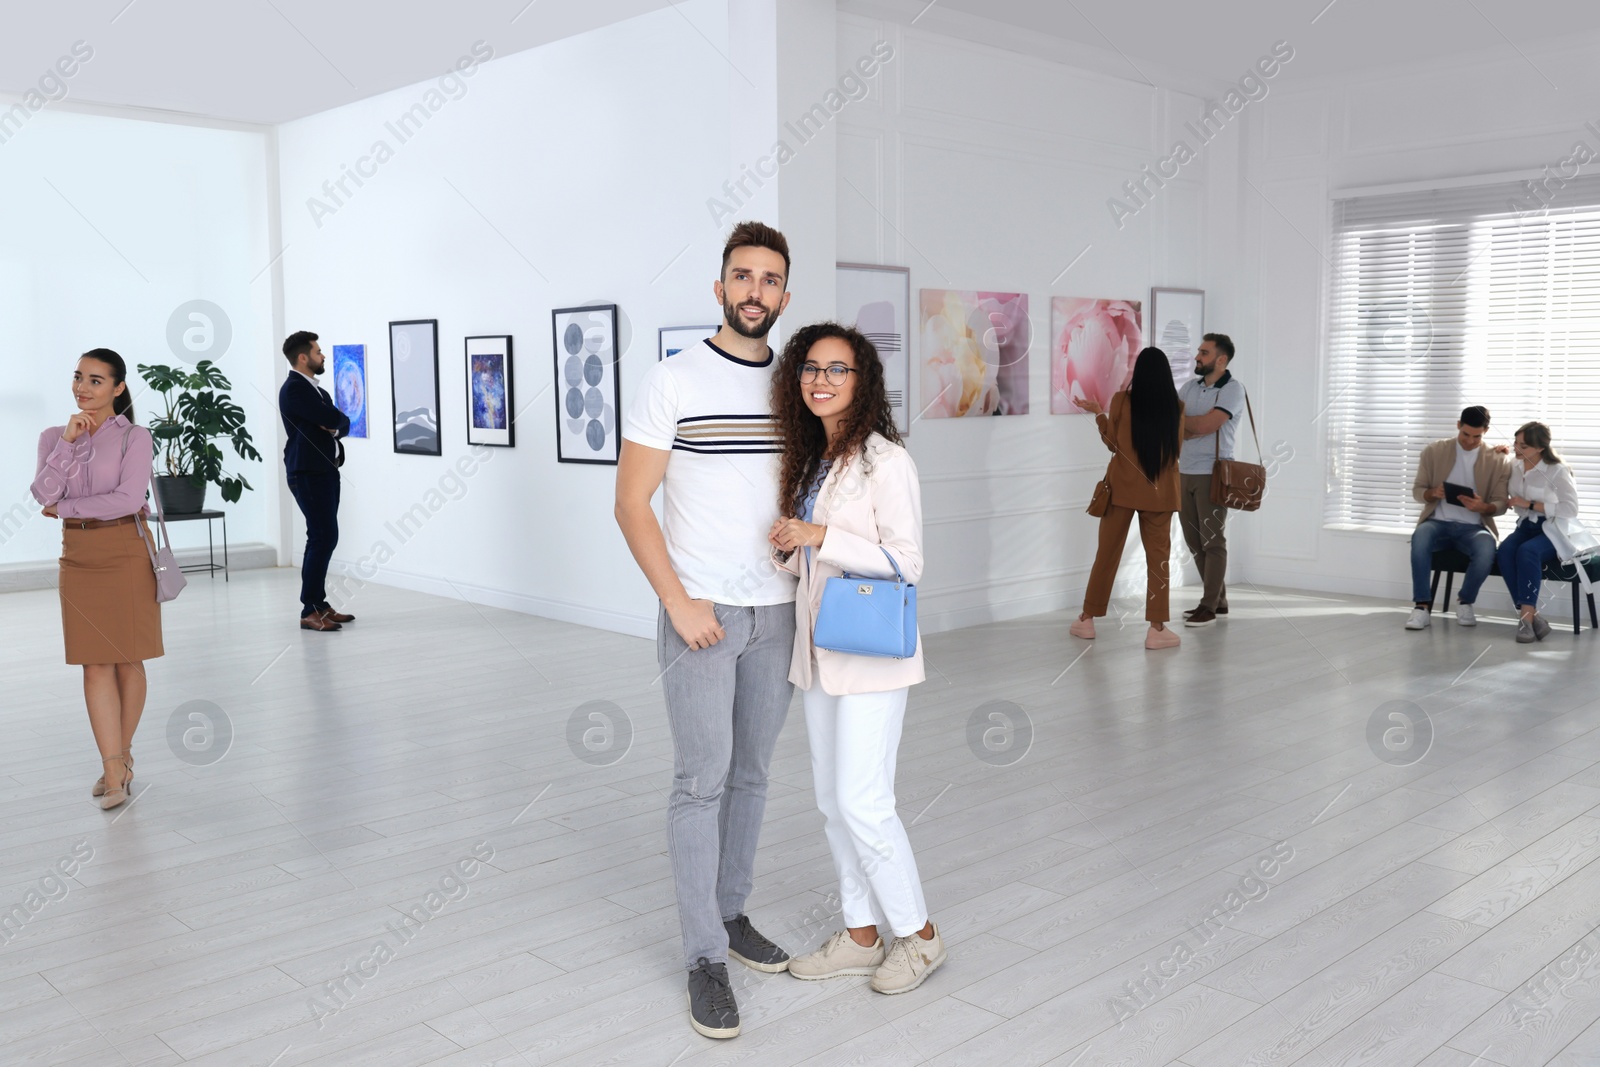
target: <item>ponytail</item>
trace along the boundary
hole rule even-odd
[[[114,382],[126,386],[126,363],[119,354],[109,348],[96,348],[84,353],[81,358],[92,359],[105,364],[111,369]],[[126,417],[130,423],[135,422],[134,408],[130,389],[125,387],[122,393],[113,398],[113,414]]]

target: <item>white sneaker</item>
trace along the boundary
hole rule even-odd
[[[1414,607],[1405,625],[1406,630],[1422,630],[1427,628],[1431,621],[1429,610],[1424,607]]]
[[[1475,626],[1477,621],[1472,604],[1458,603],[1456,614],[1456,621],[1458,625],[1466,627]]]

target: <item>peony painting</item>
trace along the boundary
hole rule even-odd
[[[1052,414],[1084,414],[1073,400],[1080,398],[1091,400],[1108,410],[1113,394],[1129,385],[1135,360],[1142,348],[1141,302],[1111,299],[1058,297],[1052,299],[1051,406]]]
[[[922,357],[920,415],[932,418],[1026,414],[1028,410],[1028,360],[1031,336],[1027,294],[924,289],[920,291]]]

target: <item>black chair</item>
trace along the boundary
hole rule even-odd
[[[1574,635],[1581,632],[1580,598],[1581,585],[1575,565],[1562,563],[1558,561],[1549,561],[1542,567],[1542,578],[1545,583],[1565,581],[1571,584]],[[1580,561],[1592,583],[1600,583],[1600,558],[1593,557]],[[1597,619],[1594,592],[1589,592],[1587,597],[1591,626],[1600,630],[1600,619]]]
[[[1445,576],[1445,594],[1443,610],[1449,611],[1454,578],[1455,574],[1465,574],[1471,562],[1466,554],[1453,547],[1433,551],[1431,564],[1432,570],[1430,593],[1430,614],[1434,610],[1433,602],[1437,595],[1441,574]],[[1490,576],[1498,576],[1500,572],[1497,558],[1491,565]]]

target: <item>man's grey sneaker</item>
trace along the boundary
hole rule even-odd
[[[1413,607],[1405,625],[1406,630],[1421,630],[1427,628],[1431,623],[1430,613],[1426,607]]]
[[[1533,625],[1529,618],[1525,617],[1519,620],[1515,638],[1518,643],[1533,643],[1536,639],[1536,637]]]
[[[734,919],[724,921],[729,943],[728,952],[730,957],[756,970],[771,973],[782,972],[789,967],[790,955],[756,930],[746,915],[740,915]]]
[[[723,1039],[737,1037],[740,1032],[740,1022],[736,1002],[732,991],[725,964],[710,962],[706,957],[701,957],[696,968],[690,971],[688,977],[688,997],[691,1016],[691,1024],[695,1031],[708,1038]]]
[[[1476,626],[1477,621],[1474,610],[1472,605],[1458,602],[1456,613],[1456,621],[1458,625],[1466,627]]]
[[[818,950],[792,959],[788,969],[792,976],[805,980],[819,980],[845,976],[872,976],[885,961],[887,952],[881,936],[872,947],[863,947],[856,943],[847,931],[839,931],[828,938]]]
[[[1532,626],[1534,635],[1537,640],[1542,641],[1548,636],[1551,631],[1549,623],[1545,620],[1543,616],[1536,613],[1532,619]]]
[[[875,991],[887,994],[908,992],[918,987],[946,958],[946,949],[936,926],[933,938],[924,940],[917,932],[905,937],[897,937],[888,952],[885,961],[874,974],[870,984]]]

